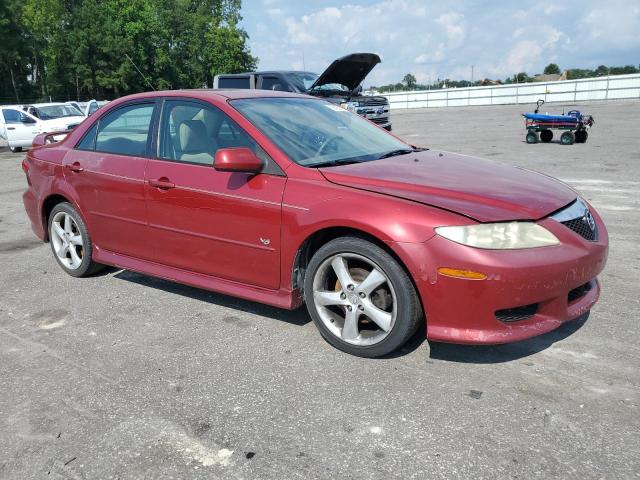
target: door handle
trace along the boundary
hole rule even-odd
[[[161,177],[160,179],[153,180],[149,180],[148,182],[150,186],[155,187],[162,190],[166,190],[170,189],[175,188],[175,184],[169,181],[169,179],[165,177]]]
[[[74,172],[81,172],[84,170],[81,166],[79,162],[75,162],[71,164],[67,164],[66,167],[70,170]]]
[[[7,127],[7,130],[15,130],[15,127]]]

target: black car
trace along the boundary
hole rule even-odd
[[[388,100],[384,97],[363,95],[361,83],[374,67],[381,62],[379,55],[371,53],[354,53],[335,60],[321,75],[310,72],[302,71],[266,71],[216,75],[214,81],[214,88],[227,89],[231,88],[246,89],[260,89],[301,93],[322,97],[357,113],[386,129],[391,131],[391,125]]]

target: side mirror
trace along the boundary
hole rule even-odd
[[[213,167],[218,171],[236,172],[255,173],[259,173],[264,167],[264,162],[253,153],[249,148],[243,147],[237,147],[235,148],[224,148],[216,150]]]
[[[20,118],[21,123],[26,124],[32,124],[36,123],[35,119],[32,118],[24,114],[22,114],[21,113]]]

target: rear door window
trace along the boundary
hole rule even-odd
[[[219,77],[218,82],[218,88],[223,88],[250,89],[250,76],[244,77]]]
[[[81,150],[86,150],[90,151],[95,149],[95,145],[97,129],[97,123],[87,132],[75,148]]]
[[[100,121],[95,143],[95,150],[102,152],[127,155],[142,156],[146,154],[148,138],[154,109],[154,103],[129,105],[118,109],[110,113]]]

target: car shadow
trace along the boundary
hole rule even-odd
[[[494,363],[503,363],[527,357],[545,350],[553,344],[570,336],[581,328],[587,321],[589,312],[574,320],[565,323],[555,330],[533,338],[513,343],[500,345],[466,345],[429,342],[431,360],[438,360],[462,363],[489,364]],[[293,310],[287,310],[197,288],[127,270],[122,270],[110,267],[100,274],[112,273],[115,278],[139,285],[164,291],[211,304],[230,308],[303,327],[312,321],[304,306]],[[380,358],[389,359],[403,357],[419,349],[426,340],[426,331],[424,323],[407,343],[397,350]]]
[[[287,310],[241,299],[234,297],[205,290],[154,277],[148,276],[127,270],[114,270],[116,272],[112,277],[139,285],[164,291],[211,304],[242,311],[248,313],[262,316],[300,326],[308,324],[311,320],[306,309],[302,307],[292,310]]]
[[[439,360],[463,363],[488,364],[493,363],[503,363],[527,357],[545,350],[555,343],[569,337],[581,328],[586,322],[589,316],[588,312],[577,319],[565,323],[555,330],[533,338],[513,343],[500,345],[461,345],[431,342],[430,346],[431,350],[430,359]]]

